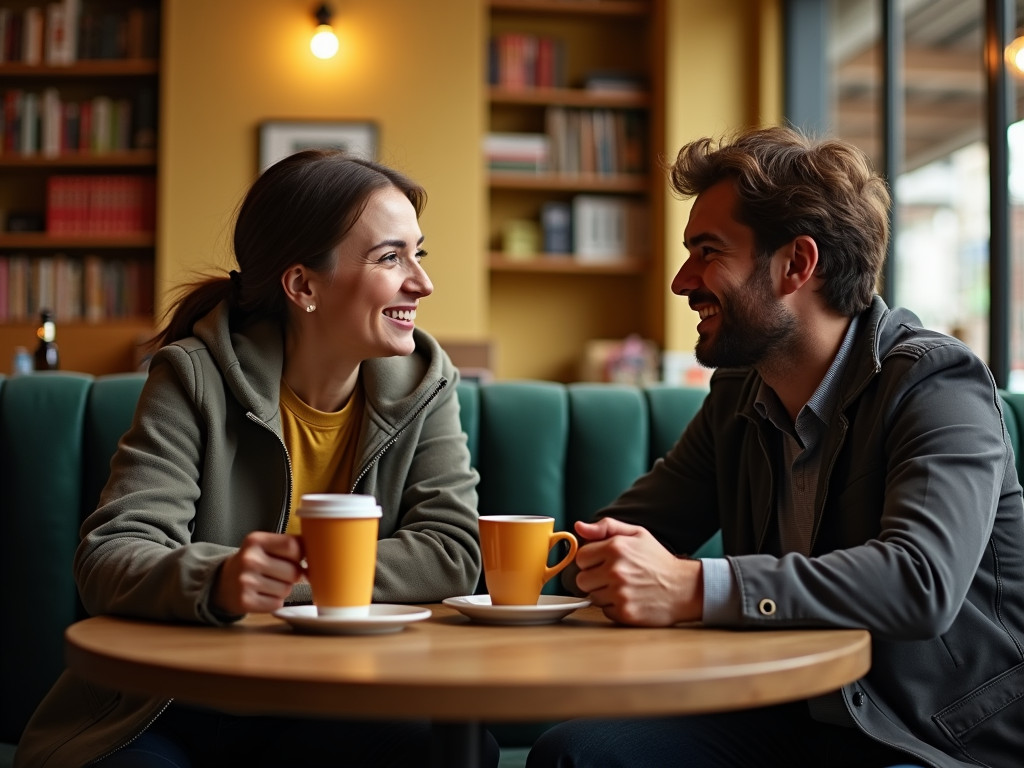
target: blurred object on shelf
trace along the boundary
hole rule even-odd
[[[541,226],[543,234],[543,251],[548,254],[571,254],[573,249],[572,242],[572,222],[571,207],[566,201],[551,201],[543,202],[541,209]]]
[[[488,383],[494,380],[493,370],[494,366],[494,343],[490,340],[452,340],[438,339],[438,342],[448,355],[455,367],[459,369],[460,375],[463,380],[474,381],[480,383]]]
[[[42,371],[49,370],[54,371],[60,369],[58,347],[55,341],[56,330],[52,310],[43,308],[40,312],[40,325],[37,331],[39,342],[33,358],[33,370]]]
[[[711,376],[714,371],[699,364],[692,351],[665,350],[662,354],[662,382],[668,385],[683,386],[709,387]]]
[[[626,384],[638,386],[646,386],[659,382],[659,361],[658,348],[655,342],[643,339],[639,335],[631,334],[626,339],[618,340],[597,339],[586,342],[580,380],[587,381]]]
[[[524,219],[511,219],[505,222],[503,232],[503,252],[507,258],[515,260],[528,260],[536,257],[538,253],[541,239],[540,228],[536,222]]]
[[[648,89],[647,80],[645,76],[617,70],[602,70],[587,73],[584,83],[584,88],[590,92],[645,93]]]
[[[34,369],[32,356],[26,347],[20,345],[15,347],[12,360],[12,375],[19,375],[31,373]]]
[[[6,231],[11,232],[41,232],[45,230],[45,218],[43,213],[37,212],[12,212],[7,215],[5,227]]]

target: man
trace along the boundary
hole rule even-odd
[[[870,768],[908,763],[943,768],[975,764],[1003,768],[1024,765],[1024,505],[995,384],[983,362],[957,340],[923,329],[913,313],[890,309],[873,293],[887,248],[889,194],[859,151],[839,141],[812,141],[785,127],[747,131],[717,146],[706,138],[683,147],[671,171],[672,186],[683,196],[696,196],[684,235],[689,256],[672,285],[700,316],[696,354],[702,364],[716,369],[706,401],[673,449],[593,522],[576,525],[586,544],[578,551],[575,585],[617,622],[662,627],[690,619],[725,628],[861,627],[872,634],[872,669],[864,678],[817,699],[735,713],[650,720],[566,723],[545,734],[531,754],[528,766],[692,766]],[[726,558],[698,560],[685,557],[720,527]]]

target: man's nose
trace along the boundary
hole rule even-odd
[[[671,285],[671,289],[674,294],[682,296],[686,296],[701,285],[703,269],[703,263],[701,259],[689,256],[681,266],[674,278]]]

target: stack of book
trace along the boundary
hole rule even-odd
[[[35,65],[65,66],[80,60],[107,59],[156,59],[158,54],[158,9],[154,7],[136,7],[121,11],[106,10],[100,11],[82,10],[79,0],[62,0],[42,7],[32,6],[20,11],[0,7],[0,63],[13,62]]]
[[[570,174],[593,174],[606,175],[643,173],[646,169],[646,132],[643,113],[635,110],[584,109],[548,107],[545,116],[545,127],[551,146],[551,169],[556,172]]]
[[[505,172],[526,172],[535,173],[549,170],[550,140],[545,134],[518,133],[489,133],[484,139],[484,153],[490,171]]]
[[[101,95],[85,101],[63,101],[56,88],[46,88],[41,94],[14,89],[3,92],[0,111],[0,154],[31,156],[37,154],[52,157],[70,153],[92,153],[99,154],[136,149],[152,149],[155,145],[155,94],[152,88],[143,88],[135,102],[126,98],[113,98]]]
[[[0,322],[30,322],[37,319],[39,311],[44,308],[53,311],[57,322],[99,322],[111,319],[146,316],[153,312],[153,262],[143,260],[105,259],[92,254],[81,259],[60,255],[31,258],[24,253],[0,257]]]
[[[519,33],[504,33],[491,38],[489,42],[489,85],[513,89],[565,87],[564,47],[562,41],[551,38]]]
[[[572,218],[574,253],[578,261],[588,263],[605,263],[646,257],[649,251],[649,218],[647,205],[638,199],[619,196],[587,195],[576,195],[572,201]]]
[[[122,235],[153,232],[155,227],[155,177],[122,175],[82,176],[65,176],[58,175],[47,178],[46,228],[48,233],[63,235]]]

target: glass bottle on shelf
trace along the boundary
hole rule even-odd
[[[52,312],[47,309],[43,309],[40,314],[41,318],[41,324],[37,332],[39,343],[34,355],[34,367],[35,371],[57,370],[59,366],[58,346],[55,342],[55,325]]]

